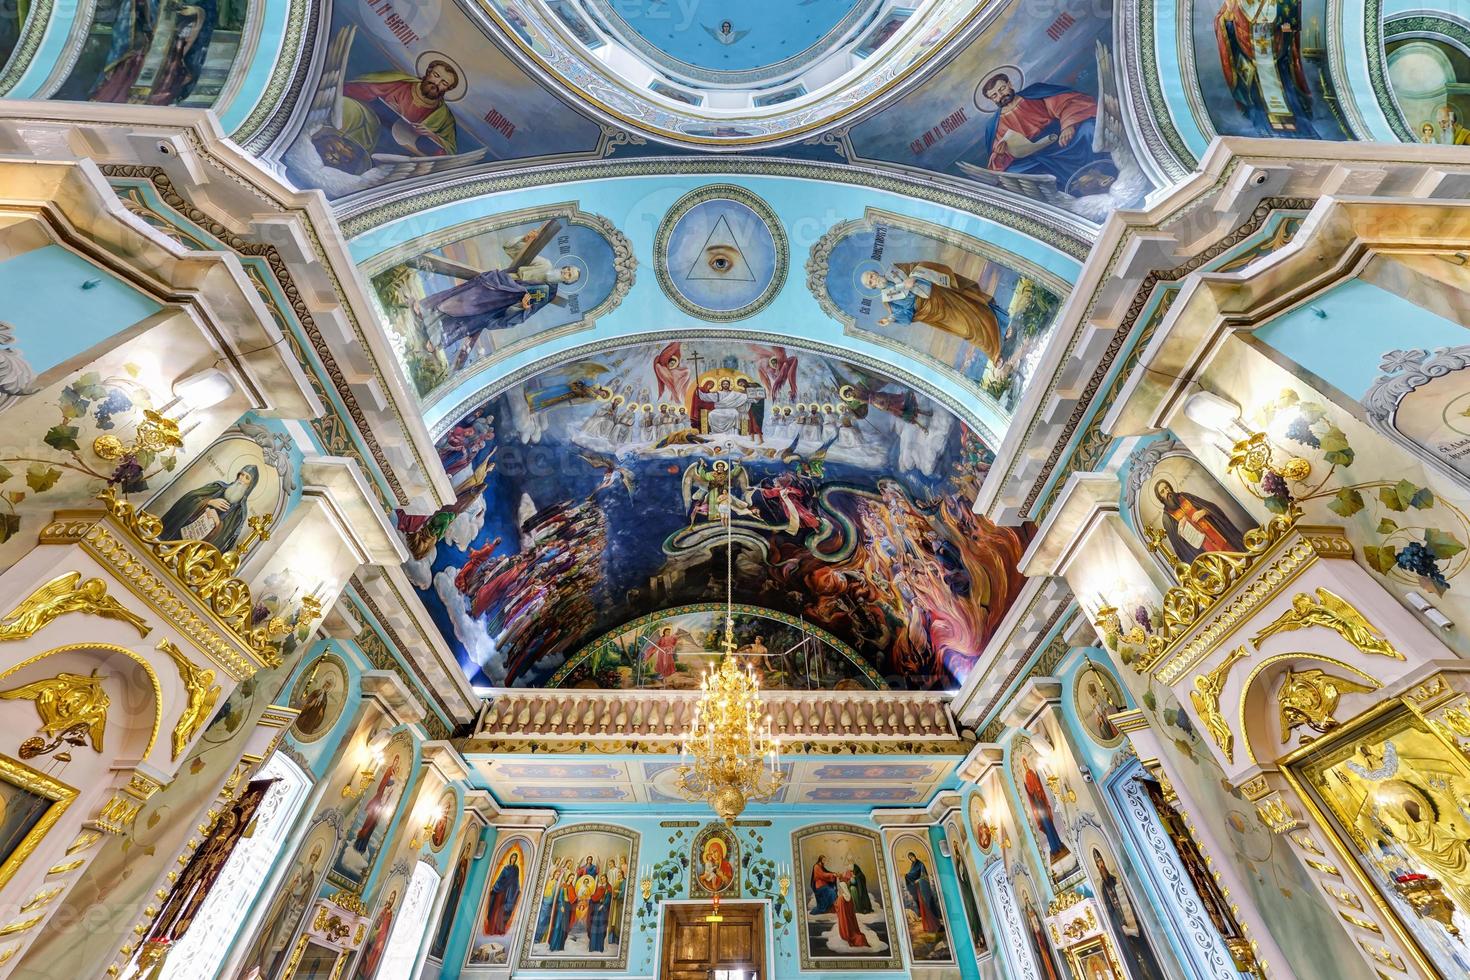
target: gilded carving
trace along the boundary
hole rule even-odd
[[[1334,715],[1343,694],[1371,692],[1381,686],[1376,682],[1365,684],[1313,668],[1300,671],[1287,670],[1277,695],[1282,743],[1288,743],[1292,731],[1305,725],[1322,735],[1340,726]]]
[[[170,641],[166,639],[159,643],[158,648],[172,660],[187,691],[188,700],[172,734],[172,758],[177,759],[200,728],[209,720],[222,691],[221,687],[215,683],[215,670],[201,668],[194,664]]]
[[[34,735],[22,742],[18,753],[22,759],[29,759],[52,751],[64,742],[75,745],[85,744],[89,738],[94,751],[102,752],[110,699],[102,685],[105,675],[98,675],[95,668],[90,676],[63,672],[51,678],[40,680],[0,693],[0,700],[31,700],[42,723],[40,731],[52,741]]]
[[[37,589],[18,605],[0,624],[0,641],[20,640],[29,638],[61,616],[76,612],[87,613],[128,623],[146,637],[151,629],[143,618],[107,594],[106,582],[96,577],[82,581],[82,572],[72,571],[59,575]]]
[[[1274,797],[1255,803],[1258,818],[1272,833],[1283,834],[1301,828],[1303,824],[1286,805],[1279,795]]]
[[[1315,597],[1304,592],[1295,594],[1289,608],[1255,635],[1252,642],[1258,646],[1262,640],[1274,635],[1314,627],[1326,628],[1338,633],[1344,640],[1363,653],[1383,656],[1403,661],[1404,657],[1351,603],[1325,588],[1315,589]]]
[[[1191,701],[1210,735],[1225,756],[1228,763],[1233,761],[1234,737],[1229,724],[1220,710],[1220,697],[1229,674],[1236,664],[1249,656],[1247,649],[1243,645],[1227,655],[1214,669],[1194,678],[1194,690],[1189,692]]]

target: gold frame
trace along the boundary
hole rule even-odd
[[[1062,950],[1066,959],[1067,968],[1077,980],[1085,980],[1086,975],[1082,969],[1082,957],[1090,957],[1100,952],[1104,955],[1115,980],[1126,980],[1127,976],[1112,944],[1104,934],[1098,934],[1089,939],[1070,945]]]
[[[324,949],[331,950],[335,947],[330,946],[314,937],[307,932],[303,932],[299,937],[290,957],[282,974],[281,980],[294,980],[307,947],[314,944]],[[336,978],[340,976],[350,954],[348,950],[337,949],[331,977]]]
[[[78,790],[4,754],[0,754],[0,778],[12,785],[38,796],[51,800],[52,804],[0,866],[0,888],[8,883],[22,865],[32,854],[78,795]]]
[[[1355,849],[1344,842],[1331,817],[1323,811],[1314,796],[1308,793],[1306,783],[1298,771],[1308,756],[1334,748],[1340,741],[1356,739],[1365,729],[1386,723],[1400,710],[1422,724],[1427,733],[1444,745],[1448,754],[1455,759],[1465,759],[1462,750],[1444,737],[1440,730],[1421,715],[1406,698],[1397,697],[1381,702],[1345,723],[1330,735],[1313,741],[1295,750],[1280,760],[1279,769],[1297,799],[1330,843],[1341,864],[1345,865],[1357,883],[1370,898],[1380,916],[1387,924],[1402,948],[1426,976],[1438,976],[1439,972],[1391,905],[1360,864]]]

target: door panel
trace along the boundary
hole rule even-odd
[[[671,905],[665,907],[665,918],[661,978],[665,980],[707,980],[711,970],[742,968],[755,971],[757,980],[765,980],[765,930],[764,907],[757,905],[733,905],[726,903],[720,906],[721,921],[711,922],[705,918],[714,912],[710,905]]]

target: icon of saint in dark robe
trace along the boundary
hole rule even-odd
[[[161,540],[169,541],[192,540],[207,542],[222,551],[229,551],[238,543],[250,515],[248,501],[259,480],[259,469],[253,463],[240,468],[232,482],[214,481],[186,493],[167,510],[162,518]]]
[[[1221,508],[1200,496],[1175,489],[1166,479],[1155,482],[1154,493],[1162,507],[1165,533],[1177,556],[1184,562],[1191,562],[1202,554],[1210,552],[1245,552],[1244,531],[1239,528],[1223,513]]]

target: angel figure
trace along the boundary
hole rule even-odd
[[[643,639],[647,645],[643,651],[641,659],[661,680],[666,681],[677,672],[676,654],[682,650],[702,650],[701,646],[687,630],[664,624],[655,637]]]
[[[1233,762],[1233,734],[1228,721],[1220,710],[1220,698],[1230,671],[1238,661],[1249,655],[1246,648],[1242,646],[1233,651],[1213,670],[1195,677],[1194,688],[1189,693],[1192,704],[1215,742],[1226,757],[1227,762]]]
[[[208,721],[221,694],[221,687],[215,683],[215,671],[195,666],[171,641],[162,640],[157,647],[173,661],[187,694],[187,705],[181,714],[172,734],[172,758],[177,759],[197,731]]]
[[[797,372],[799,361],[797,356],[789,354],[783,346],[765,346],[752,344],[752,349],[760,359],[757,370],[763,388],[774,398],[779,397],[779,391],[783,386],[787,388],[789,401],[797,398]]]
[[[1315,590],[1316,600],[1306,593],[1298,593],[1293,597],[1291,607],[1255,635],[1252,642],[1258,645],[1264,639],[1275,634],[1288,632],[1315,626],[1332,630],[1361,652],[1381,655],[1399,660],[1405,659],[1384,636],[1378,633],[1356,608],[1326,588],[1319,587]]]
[[[619,462],[617,458],[588,450],[581,450],[576,455],[591,466],[603,472],[603,478],[597,487],[592,491],[593,495],[620,483],[631,498],[634,482],[631,470]]]
[[[1364,684],[1316,669],[1299,671],[1287,670],[1278,694],[1279,715],[1282,744],[1288,743],[1292,730],[1304,725],[1324,734],[1338,727],[1335,715],[1341,697],[1346,694],[1371,692],[1379,687],[1376,683]]]
[[[733,45],[750,33],[749,29],[736,31],[731,21],[725,19],[717,28],[709,25],[702,25],[706,31],[716,41],[722,45]]]
[[[704,459],[699,459],[685,470],[682,481],[682,493],[684,505],[689,516],[690,528],[701,517],[710,522],[727,520],[734,514],[751,514],[750,501],[751,491],[747,472],[740,463],[721,459],[708,466]]]
[[[32,700],[42,723],[41,732],[53,738],[75,732],[86,732],[95,751],[102,753],[105,727],[110,700],[102,685],[103,677],[94,669],[90,676],[62,672],[51,678],[40,680],[0,693],[0,700]],[[22,757],[26,757],[23,744]]]
[[[440,55],[419,66],[417,74],[394,70],[372,72],[347,80],[347,61],[357,28],[347,25],[334,34],[303,128],[325,167],[355,176],[382,171],[382,182],[435,173],[481,160],[486,149],[457,153],[457,127],[448,103],[461,97],[468,86],[457,66]]]
[[[431,348],[458,351],[453,370],[462,368],[483,332],[521,326],[547,305],[566,306],[566,300],[559,291],[578,282],[582,273],[575,264],[556,268],[541,254],[563,227],[560,219],[552,218],[533,230],[502,246],[507,258],[506,268],[481,271],[441,256],[425,254],[410,259],[409,266],[462,281],[459,285],[430,294],[412,305],[425,330]]]
[[[34,591],[0,625],[0,640],[13,640],[29,638],[62,615],[75,612],[87,613],[128,623],[146,637],[151,629],[143,618],[106,593],[106,585],[102,579],[94,577],[83,582],[81,572],[73,571],[58,576]]]

